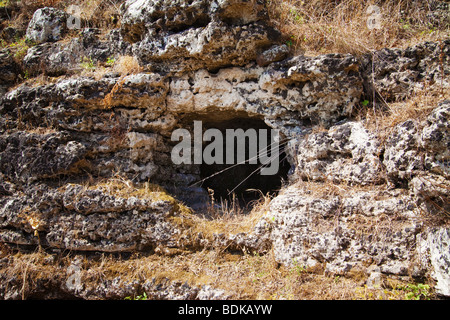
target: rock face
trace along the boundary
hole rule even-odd
[[[448,270],[449,266],[447,241],[448,227],[427,229],[422,214],[446,217],[450,209],[450,184],[448,178],[448,125],[449,119],[448,100],[438,105],[423,124],[411,119],[394,127],[384,146],[357,121],[331,127],[328,131],[310,134],[297,145],[298,176],[305,181],[327,181],[327,185],[304,182],[286,189],[272,201],[271,208],[255,230],[258,236],[263,237],[269,234],[277,260],[286,265],[297,265],[307,268],[313,268],[325,264],[325,272],[342,273],[358,270],[367,270],[372,264],[372,272],[387,274],[421,276],[428,274],[437,281],[437,291],[443,295],[448,295]],[[394,189],[387,191],[349,191],[349,185],[360,186],[382,183],[385,179],[396,184],[406,183],[403,189]],[[346,183],[341,187],[336,187],[335,183]]]
[[[147,66],[152,70],[176,72],[203,69],[214,70],[228,66],[242,66],[249,62],[254,61],[259,50],[270,46],[281,34],[267,25],[267,14],[263,1],[192,1],[188,2],[180,1],[137,1],[126,1],[122,7],[123,14],[122,27],[121,31],[125,39],[133,43],[133,52],[143,65]]]
[[[29,49],[23,61],[25,66],[30,74],[38,74],[43,73],[52,76],[58,76],[66,74],[72,74],[81,71],[83,59],[86,59],[94,64],[101,64],[106,62],[108,58],[118,55],[124,55],[129,47],[129,45],[123,42],[118,36],[117,30],[110,33],[106,40],[99,40],[98,36],[99,30],[93,29],[86,29],[80,32],[79,37],[72,38],[69,43],[53,42],[45,42],[37,45]]]
[[[270,26],[265,2],[257,0],[181,1],[127,0],[122,6],[121,28],[102,36],[98,30],[86,29],[66,42],[59,41],[65,32],[65,14],[53,8],[38,9],[30,24],[26,34],[38,44],[30,48],[23,62],[28,73],[62,77],[35,84],[25,83],[6,91],[16,80],[14,60],[6,53],[0,53],[1,86],[6,90],[0,101],[0,242],[15,246],[38,247],[59,251],[125,253],[145,250],[170,255],[183,250],[202,250],[213,247],[223,250],[247,250],[264,254],[273,249],[276,262],[286,265],[322,270],[331,274],[344,274],[354,271],[363,272],[373,281],[384,274],[421,278],[429,276],[436,280],[438,294],[449,296],[448,217],[450,198],[449,166],[450,160],[450,102],[441,101],[424,121],[410,119],[395,126],[383,141],[353,117],[363,96],[371,96],[372,85],[388,101],[405,97],[425,79],[448,88],[450,41],[421,44],[405,50],[382,50],[360,59],[348,54],[330,54],[313,57],[291,56],[288,47],[280,43],[280,33]],[[192,131],[194,119],[212,126],[228,121],[261,121],[270,128],[280,130],[292,184],[283,188],[251,231],[231,234],[196,232],[196,215],[179,202],[183,201],[192,207],[208,200],[207,190],[200,185],[192,185],[202,179],[202,167],[197,164],[174,164],[171,160],[173,130],[183,128]],[[168,281],[163,285],[154,282],[130,283],[117,279],[89,291],[71,283],[63,285],[62,292],[78,297],[120,298],[143,289],[154,298],[208,299],[226,297],[223,291]],[[100,76],[80,75],[82,58],[87,58],[95,66],[106,66],[107,60],[130,55],[140,63],[140,71],[117,73],[113,69]],[[19,298],[19,294],[12,289],[2,298]],[[79,268],[75,264],[67,269],[69,277]]]
[[[449,266],[450,268],[449,259],[450,250],[449,245],[449,229],[433,229],[421,236],[419,241],[420,248],[424,255],[423,259],[432,265],[434,270],[432,275],[437,281],[436,289],[439,294],[446,296],[450,296],[450,291]]]
[[[307,268],[315,267],[319,264],[326,262],[325,272],[334,273],[344,273],[354,269],[364,270],[368,265],[380,265],[383,273],[406,275],[410,269],[410,264],[414,257],[414,251],[409,249],[414,243],[415,237],[421,230],[420,225],[412,217],[414,208],[407,194],[403,195],[396,193],[359,192],[354,194],[340,195],[319,198],[317,195],[300,193],[298,188],[288,188],[283,194],[279,196],[272,202],[270,213],[265,217],[271,231],[271,235],[277,260],[288,265],[298,265]]]
[[[383,182],[382,165],[378,155],[380,152],[380,144],[375,137],[368,132],[360,122],[350,122],[345,124],[332,127],[329,131],[310,135],[298,143],[298,154],[297,158],[298,168],[298,174],[300,178],[318,181],[330,180],[337,183],[347,183],[357,185],[378,184]]]
[[[363,69],[363,76],[365,80],[367,90],[373,95],[370,83],[374,80],[374,88],[378,94],[382,96],[385,101],[391,101],[397,99],[403,99],[412,93],[415,87],[423,87],[425,83],[431,84],[438,83],[448,87],[448,76],[450,73],[448,62],[450,51],[449,47],[450,41],[448,39],[440,42],[432,43],[428,42],[411,47],[405,50],[395,49],[383,49],[365,57],[362,59]],[[372,69],[374,73],[372,78]]]
[[[130,194],[119,196],[113,192],[120,188],[129,188],[121,183],[111,184],[88,188],[70,184],[59,190],[53,189],[45,185],[36,185],[25,190],[22,197],[14,197],[2,200],[1,223],[3,230],[1,235],[2,241],[26,245],[39,244],[55,248],[82,251],[124,252],[160,246],[174,246],[172,235],[178,232],[166,219],[171,216],[178,213],[179,207],[175,200],[166,194],[162,189],[152,190],[151,186],[143,187],[140,197]]]

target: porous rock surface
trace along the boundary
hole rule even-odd
[[[146,250],[164,252],[171,249],[198,250],[213,247],[249,250],[263,254],[273,249],[276,261],[287,266],[320,267],[331,274],[344,274],[358,269],[370,275],[383,274],[418,277],[430,276],[435,279],[437,293],[449,296],[448,224],[440,222],[429,228],[422,217],[449,213],[449,138],[450,102],[440,102],[424,123],[412,119],[397,125],[385,140],[381,140],[352,117],[363,96],[370,96],[368,82],[374,69],[375,89],[388,100],[406,96],[425,77],[448,88],[448,83],[440,76],[449,74],[450,41],[422,44],[403,50],[382,50],[362,59],[346,54],[328,54],[315,57],[289,56],[286,46],[280,42],[280,33],[270,26],[264,1],[224,0],[218,1],[181,1],[127,0],[122,7],[121,28],[101,38],[96,30],[85,29],[67,43],[58,42],[65,26],[53,8],[40,9],[31,20],[28,33],[40,43],[30,48],[23,63],[30,73],[65,77],[43,84],[13,86],[15,66],[6,53],[0,53],[0,69],[6,71],[1,84],[5,87],[0,103],[0,242],[16,246],[42,246],[55,250],[119,253]],[[176,165],[169,159],[172,147],[171,134],[177,128],[191,128],[192,120],[213,121],[237,118],[261,119],[272,128],[278,129],[289,142],[286,152],[292,165],[291,180],[297,182],[283,189],[251,232],[236,234],[215,234],[211,239],[188,231],[186,225],[176,223],[179,217],[189,220],[189,215],[177,199],[207,199],[206,190],[190,185],[200,179],[199,165]],[[141,287],[155,299],[199,299],[226,298],[224,292],[207,287],[193,288],[182,282],[168,282],[163,286],[151,282],[126,284],[118,279],[87,289],[63,284],[60,290],[80,298],[122,298]],[[80,57],[87,56],[95,63],[105,63],[110,56],[133,55],[139,62],[143,71],[126,75],[110,72],[99,78],[79,75]],[[0,292],[4,299],[20,299],[20,280]],[[111,191],[111,186],[132,184],[143,192],[125,194]],[[150,186],[149,182],[162,186],[169,192]],[[112,99],[104,99],[113,92]]]

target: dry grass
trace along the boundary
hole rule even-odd
[[[81,18],[84,20],[87,27],[105,28],[116,27],[118,26],[120,11],[120,5],[125,1],[117,0],[84,0],[71,3],[79,6],[81,10]]]
[[[114,95],[120,92],[126,80],[126,77],[130,75],[139,73],[143,71],[143,68],[139,64],[136,58],[132,56],[120,56],[114,63],[113,70],[121,74],[121,76],[117,82],[114,86],[110,93],[107,94],[104,99],[103,102],[106,108],[112,107],[113,103]]]
[[[427,16],[432,2],[428,0],[414,1],[403,0],[399,1],[381,1],[347,0],[340,1],[318,0],[307,1],[291,0],[272,0],[268,2],[270,15],[275,26],[285,35],[287,43],[294,49],[295,53],[304,53],[312,55],[327,53],[346,53],[359,54],[387,47],[404,47],[427,40],[438,40],[449,36],[449,25],[444,23],[433,25]],[[382,25],[380,30],[370,30],[367,26],[368,15],[367,9],[370,5],[376,5],[380,8],[382,16]]]
[[[326,275],[320,269],[310,270],[297,266],[290,268],[279,267],[274,261],[272,253],[262,256],[257,255],[224,253],[216,250],[206,250],[195,252],[189,252],[170,257],[166,256],[137,254],[127,259],[114,257],[110,255],[95,256],[51,255],[41,251],[29,254],[18,253],[10,254],[8,264],[0,270],[3,278],[10,279],[10,284],[18,287],[22,298],[36,297],[48,290],[56,290],[58,283],[65,283],[68,277],[66,269],[77,259],[81,272],[81,283],[86,287],[94,288],[100,283],[109,282],[120,277],[120,284],[126,285],[135,281],[141,283],[154,280],[155,284],[162,283],[168,280],[185,282],[192,286],[210,285],[214,288],[225,290],[225,295],[228,299],[247,300],[251,299],[266,300],[300,300],[405,299],[406,292],[401,289],[408,282],[396,279],[387,279],[380,288],[370,289],[365,286],[366,276],[358,271],[349,272],[347,276]]]
[[[137,57],[131,56],[121,56],[114,62],[113,69],[114,71],[119,73],[123,76],[140,73],[143,70],[136,58]]]
[[[423,86],[425,87],[415,90],[410,97],[404,101],[383,103],[383,108],[366,108],[360,111],[359,118],[364,120],[366,128],[377,135],[382,143],[391,133],[395,126],[405,121],[412,119],[416,120],[419,125],[424,121],[437,106],[439,102],[441,102],[449,98],[449,93],[448,88],[444,88],[438,85],[432,87]]]

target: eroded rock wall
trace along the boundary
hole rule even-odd
[[[30,31],[41,43],[29,49],[23,63],[30,73],[64,77],[42,83],[26,83],[13,88],[15,66],[5,53],[0,53],[0,67],[6,75],[0,84],[6,88],[0,102],[0,241],[12,245],[41,246],[56,250],[127,252],[139,250],[196,250],[213,247],[251,250],[262,254],[273,248],[277,262],[309,268],[319,267],[330,273],[343,274],[354,270],[418,277],[430,275],[437,280],[439,293],[448,296],[449,279],[446,275],[448,247],[439,242],[449,233],[444,217],[449,211],[449,101],[441,102],[424,123],[412,119],[396,125],[384,141],[352,117],[363,98],[372,95],[373,88],[389,101],[406,96],[426,80],[448,88],[450,42],[427,43],[404,50],[383,50],[362,58],[346,54],[330,54],[314,57],[290,56],[280,39],[280,33],[271,27],[263,1],[174,1],[128,0],[122,7],[122,27],[102,38],[96,30],[88,29],[66,42],[39,34],[38,23],[64,27],[49,10],[42,10],[30,23]],[[189,186],[200,179],[199,165],[174,165],[169,157],[172,149],[171,133],[178,128],[192,129],[192,120],[217,121],[236,118],[262,119],[270,128],[279,129],[289,143],[286,149],[292,167],[291,174],[292,185],[282,190],[251,232],[207,235],[193,231],[195,220],[190,211],[175,199],[192,199],[193,204],[209,200],[205,189]],[[111,71],[100,77],[80,76],[80,57],[89,57],[93,63],[105,63],[110,56],[133,55],[139,62],[142,71],[123,74]],[[433,229],[423,218],[433,216]]]

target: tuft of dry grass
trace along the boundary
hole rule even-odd
[[[436,107],[438,103],[449,98],[449,92],[442,87],[438,86],[430,87],[424,86],[423,88],[417,89],[404,101],[384,103],[383,108],[384,110],[369,108],[361,109],[359,116],[360,120],[364,119],[364,121],[366,128],[377,135],[380,141],[384,141],[392,132],[395,126],[410,119],[416,119],[419,125],[425,120]]]
[[[139,73],[143,71],[143,68],[139,64],[138,60],[133,56],[121,56],[115,62],[113,66],[113,70],[120,73],[122,75],[114,86],[110,93],[107,94],[104,99],[103,102],[106,108],[112,107],[113,103],[114,95],[121,91],[124,84],[126,80],[126,77],[130,75]]]
[[[114,71],[119,73],[123,76],[125,76],[142,72],[143,69],[139,64],[135,56],[121,56],[114,62],[113,69]]]

